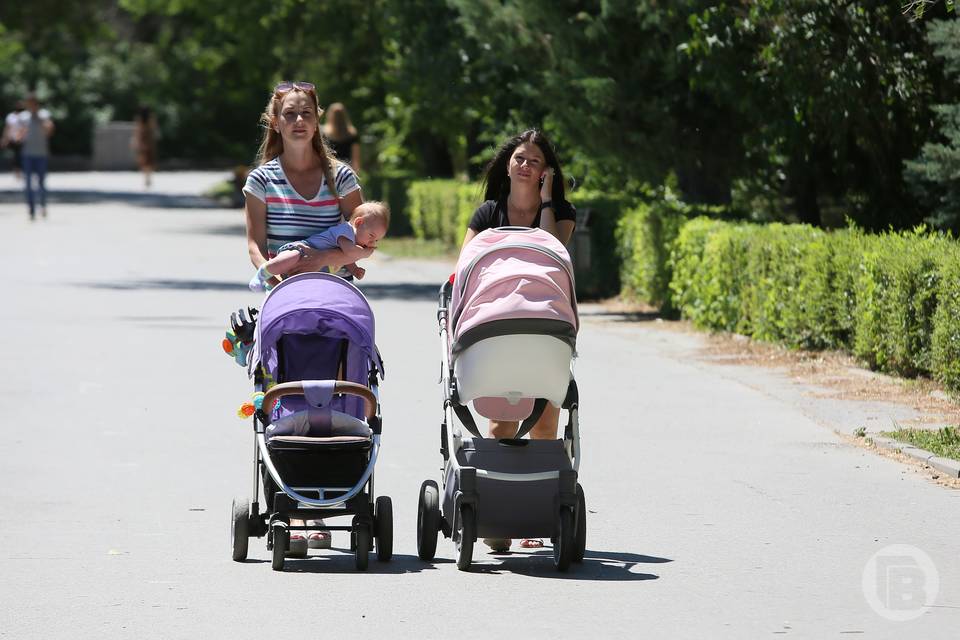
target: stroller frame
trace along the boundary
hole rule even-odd
[[[375,539],[378,561],[389,561],[392,556],[393,520],[391,499],[387,496],[374,497],[375,467],[379,452],[382,431],[377,368],[370,368],[368,386],[348,381],[323,381],[307,380],[283,382],[266,389],[261,406],[253,414],[254,454],[253,501],[238,498],[233,501],[231,535],[234,561],[245,561],[250,537],[267,537],[267,548],[272,551],[272,569],[283,570],[291,531],[301,531],[318,528],[310,525],[291,525],[291,519],[308,520],[353,515],[349,526],[324,523],[323,529],[334,531],[350,531],[350,550],[354,552],[357,570],[366,570]],[[265,410],[272,407],[276,401],[285,396],[305,396],[305,386],[319,382],[333,383],[333,395],[351,395],[363,399],[366,421],[371,433],[369,439],[327,443],[301,437],[302,442],[284,443],[282,449],[305,453],[354,452],[365,457],[365,464],[356,481],[350,486],[315,485],[307,486],[294,486],[286,481],[277,465],[267,439],[267,428],[271,421]],[[257,370],[254,377],[255,391],[263,391],[265,386],[261,372]],[[260,492],[261,481],[264,489],[264,503],[261,511]]]
[[[571,376],[566,396],[560,408],[567,409],[568,418],[562,440],[562,454],[557,451],[557,440],[520,440],[539,419],[545,403],[538,400],[531,415],[522,422],[515,438],[485,439],[479,431],[469,409],[460,403],[454,371],[449,355],[447,322],[453,286],[452,282],[446,282],[440,287],[437,317],[441,347],[441,383],[444,417],[440,430],[443,465],[443,493],[434,481],[428,480],[422,484],[419,497],[417,538],[419,558],[426,560],[434,558],[439,531],[456,543],[459,570],[469,570],[472,562],[473,546],[483,528],[483,519],[478,517],[481,506],[477,480],[504,483],[546,483],[555,486],[554,505],[556,520],[550,536],[554,543],[553,558],[558,571],[566,571],[572,561],[581,562],[585,554],[586,513],[583,489],[577,481],[580,461],[580,441],[578,411],[578,391],[575,379]],[[524,447],[532,453],[540,453],[560,464],[554,469],[522,473],[498,471],[461,464],[458,455],[466,444],[492,452],[495,446]],[[458,419],[474,438],[463,435]]]

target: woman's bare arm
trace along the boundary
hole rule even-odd
[[[464,236],[463,241],[461,245],[461,250],[470,242],[477,236],[477,232],[471,228],[468,228]]]
[[[344,220],[348,220],[350,219],[355,208],[364,202],[361,189],[357,189],[344,196],[340,200],[340,209]]]
[[[567,245],[569,242],[575,227],[575,221],[569,220],[561,220],[556,222],[557,231],[554,235],[559,239],[562,244]]]
[[[355,142],[351,146],[351,155],[352,165],[355,172],[359,174],[362,171],[361,166],[361,149],[360,144]]]
[[[252,264],[256,270],[268,260],[266,224],[266,204],[252,195],[246,194],[245,199],[246,229],[249,255]]]

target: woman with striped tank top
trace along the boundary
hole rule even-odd
[[[281,82],[275,88],[261,117],[264,133],[258,156],[258,167],[249,174],[244,188],[248,250],[253,267],[258,269],[278,252],[281,246],[290,242],[302,241],[350,218],[355,208],[364,202],[355,172],[349,166],[337,161],[322,138],[319,125],[321,113],[314,85],[304,82]],[[317,529],[307,531],[306,537],[298,530],[291,531],[288,555],[304,558],[308,548],[330,548],[331,535],[320,520],[307,523]],[[289,273],[319,271],[329,264],[349,264],[341,249],[317,250],[306,246],[301,259]],[[290,521],[298,526],[303,522]]]
[[[319,120],[321,113],[313,84],[303,82],[281,82],[274,90],[261,117],[264,133],[258,156],[258,167],[250,173],[244,186],[248,250],[253,267],[258,269],[286,243],[300,241],[349,219],[354,209],[363,202],[360,186],[355,173],[348,165],[337,161],[324,141],[320,131]],[[306,253],[296,266],[294,273],[321,270],[325,265],[345,263],[341,256],[332,255],[337,249],[321,251],[306,248]]]

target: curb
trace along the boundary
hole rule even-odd
[[[866,436],[874,445],[881,449],[894,452],[899,452],[912,458],[917,461],[928,465],[948,476],[954,478],[960,478],[960,461],[941,457],[931,452],[882,436],[874,437]]]

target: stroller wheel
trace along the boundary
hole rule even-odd
[[[386,496],[376,498],[375,510],[376,548],[378,561],[383,562],[387,562],[392,558],[393,548],[393,522],[392,501],[390,497]]]
[[[232,553],[232,559],[237,562],[242,562],[246,560],[248,550],[249,528],[249,504],[246,498],[234,498],[232,506],[231,537]]]
[[[582,487],[578,482],[576,491],[577,497],[576,522],[574,541],[573,561],[579,563],[583,561],[585,554],[586,532],[586,513],[584,492]]]
[[[289,530],[282,524],[274,524],[272,528],[272,568],[276,571],[282,571],[284,566],[285,554],[289,545]]]
[[[364,571],[368,568],[369,558],[369,552],[372,545],[370,525],[365,524],[361,524],[356,527],[356,536],[355,565],[357,570]]]
[[[421,560],[428,561],[433,559],[435,555],[440,524],[439,491],[436,482],[427,479],[421,486],[419,498],[417,528],[417,543],[418,555]]]
[[[476,522],[475,513],[472,505],[462,505],[460,509],[457,545],[458,554],[457,561],[457,566],[460,571],[469,571],[472,562],[473,548],[476,537]]]
[[[568,569],[574,554],[574,515],[573,510],[568,507],[562,507],[559,512],[558,533],[553,549],[554,562],[557,569],[562,572]]]

